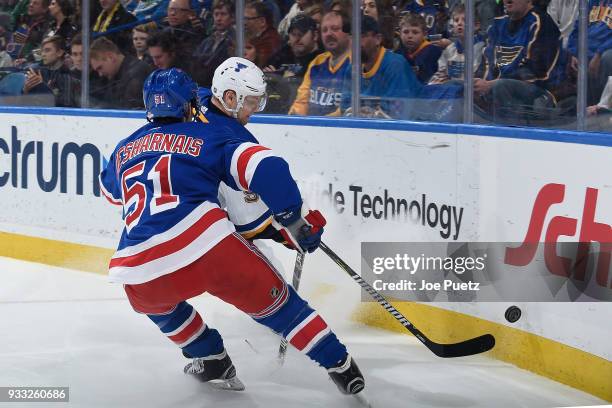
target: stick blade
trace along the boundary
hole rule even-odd
[[[446,358],[463,357],[482,353],[491,350],[495,345],[495,338],[490,334],[486,334],[484,335],[457,343],[449,344],[441,344],[433,343],[428,345],[431,351],[439,357]]]

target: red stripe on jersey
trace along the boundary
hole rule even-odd
[[[246,190],[250,189],[249,188],[246,178],[246,169],[249,161],[252,156],[256,153],[260,151],[266,150],[270,150],[269,148],[262,146],[253,146],[244,150],[240,155],[237,162],[237,171],[239,176],[239,180],[242,187]]]
[[[303,350],[316,335],[327,328],[326,322],[318,315],[294,335],[290,342],[295,348],[299,350]]]
[[[195,223],[176,237],[170,240],[152,247],[134,255],[111,259],[109,266],[110,268],[120,266],[127,267],[138,266],[166,256],[182,249],[188,245],[207,230],[211,225],[220,220],[226,218],[226,212],[218,208],[213,208],[205,214]]]
[[[203,320],[197,311],[192,322],[188,324],[185,328],[175,335],[167,337],[177,344],[181,344],[185,342],[199,330],[203,327]]]

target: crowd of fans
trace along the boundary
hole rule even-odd
[[[270,96],[267,112],[300,115],[351,115],[351,23],[352,7],[361,7],[361,54],[362,66],[360,116],[422,120],[461,121],[464,88],[466,11],[462,0],[247,0],[244,9],[244,57],[256,63],[268,75]],[[498,122],[575,120],[578,60],[578,0],[475,0],[474,51],[474,98],[477,115]],[[214,69],[226,58],[236,54],[235,4],[233,0],[89,0],[91,37],[89,69],[90,106],[99,108],[142,109],[141,89],[145,78],[155,68],[179,67],[189,73],[201,86],[210,86]],[[81,32],[81,0],[0,0],[0,95],[22,95],[51,101],[53,106],[80,107],[83,44]],[[609,114],[612,104],[612,0],[588,0],[588,114],[592,116]]]

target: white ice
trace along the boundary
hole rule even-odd
[[[221,332],[228,350],[247,389],[243,392],[215,391],[182,373],[186,361],[177,349],[146,317],[133,312],[120,286],[108,284],[104,276],[4,258],[0,258],[0,386],[70,386],[70,403],[50,406],[91,407],[208,407],[231,408],[260,407],[358,407],[356,400],[341,395],[322,369],[294,350],[289,350],[285,364],[281,369],[276,362],[279,338],[232,307],[206,295],[191,300],[208,324]],[[477,356],[450,360],[437,358],[413,338],[348,322],[328,311],[325,316],[356,358],[366,377],[368,397],[375,407],[461,407],[548,407],[601,405],[605,402],[587,394],[485,356]],[[41,403],[19,403],[13,407],[42,407]]]

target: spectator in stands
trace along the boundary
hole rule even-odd
[[[363,15],[361,23],[361,56],[363,67],[361,82],[361,114],[365,116],[374,116],[398,118],[407,118],[410,102],[401,99],[411,99],[417,96],[422,87],[406,61],[402,56],[384,48],[378,24],[375,19],[367,15]],[[342,93],[342,112],[346,114],[351,105],[351,89],[350,72],[345,72],[346,76]]]
[[[272,24],[272,16],[270,11],[262,2],[252,1],[245,6],[245,14],[244,16],[246,32],[252,37],[253,44],[257,51],[257,59],[256,64],[261,68],[267,66],[270,58],[273,55],[281,48],[281,39],[279,34],[274,28]]]
[[[234,28],[235,16],[234,2],[229,0],[215,0],[212,7],[213,17],[213,32],[198,45],[193,55],[196,66],[192,68],[193,77],[200,86],[210,87],[214,71],[219,64],[224,61],[232,55],[235,48],[235,32]]]
[[[480,30],[481,34],[485,34],[490,26],[493,22],[494,18],[498,16],[497,11],[497,0],[475,0],[475,6],[474,4],[475,14],[474,18],[480,21]],[[453,11],[457,6],[461,5],[465,8],[465,0],[449,0],[448,5],[451,15]],[[560,0],[563,1],[569,1],[567,0]],[[569,0],[573,2],[574,0]]]
[[[587,50],[589,77],[588,99],[590,104],[594,104],[598,101],[607,82],[609,76],[612,76],[612,0],[589,0],[589,19],[587,36],[588,52]],[[577,22],[568,42],[568,50],[572,55],[570,68],[577,73],[578,59],[578,34],[579,28]]]
[[[306,8],[316,4],[321,4],[323,0],[295,0],[295,2],[292,6],[288,12],[280,22],[278,26],[278,31],[282,39],[286,39],[288,35],[289,26],[293,18],[299,14],[304,12]]]
[[[400,13],[405,15],[409,13],[422,16],[426,23],[426,30],[425,35],[430,36],[429,39],[433,41],[448,37],[448,33],[447,26],[449,18],[449,9],[446,1],[434,0],[409,0],[399,7]]]
[[[417,14],[407,14],[400,20],[400,33],[401,45],[396,53],[403,55],[413,69],[418,79],[423,83],[428,83],[432,76],[438,69],[438,60],[442,53],[442,49],[428,41],[426,36],[427,26],[425,18]]]
[[[325,52],[317,56],[310,64],[304,76],[304,80],[298,89],[296,98],[288,114],[307,115],[316,115],[321,116],[325,115],[336,116],[340,114],[340,105],[342,97],[342,82],[348,76],[344,73],[350,73],[351,65],[350,57],[351,53],[351,21],[348,15],[334,11],[329,11],[324,14],[321,24],[321,34]]]
[[[11,21],[9,13],[0,12],[0,68],[11,67],[13,66],[13,60],[10,54],[6,51],[8,44],[12,42],[11,27]]]
[[[143,108],[142,87],[145,79],[153,69],[143,61],[138,60],[135,56],[123,54],[117,46],[111,41],[103,37],[95,40],[90,47],[90,64],[92,68],[101,77],[105,79],[103,83],[104,89],[102,95],[102,100],[103,106],[107,108],[132,109],[138,109]]]
[[[83,52],[82,37],[81,33],[77,33],[72,39],[70,45],[70,54],[71,64],[70,69],[71,73],[75,78],[80,79],[83,66]]]
[[[71,50],[70,53],[70,58],[72,62],[72,66],[70,68],[70,73],[72,77],[81,83],[82,71],[84,65],[82,57],[83,57],[83,50],[82,37],[81,33],[77,33],[72,39],[70,46]],[[101,106],[101,100],[103,97],[102,80],[89,66],[89,107],[97,107]]]
[[[140,25],[135,27],[132,31],[132,43],[136,53],[136,57],[141,60],[153,66],[153,61],[151,57],[148,52],[147,41],[150,36],[150,29],[148,25]]]
[[[44,38],[41,47],[41,54],[42,60],[40,66],[29,68],[26,74],[26,79],[23,90],[23,94],[43,92],[44,93],[51,92],[54,96],[55,102],[55,106],[64,107],[75,107],[79,106],[80,91],[80,82],[71,75],[69,69],[64,66],[64,41],[62,37],[56,36]]]
[[[38,59],[33,54],[34,50],[39,48],[45,33],[49,27],[48,0],[30,0],[27,10],[27,16],[24,17],[24,21],[17,27],[14,39],[16,43],[20,44],[20,50],[14,64],[20,66],[26,61],[31,62]]]
[[[296,96],[297,89],[302,82],[307,69],[311,61],[321,52],[319,48],[319,36],[316,21],[305,14],[299,14],[290,21],[288,42],[279,52],[270,59],[270,65],[263,69],[267,76],[268,88],[268,104],[265,112],[276,113],[286,113],[289,109]]]
[[[244,52],[243,57],[248,60],[254,63],[256,63],[257,59],[257,49],[254,44],[253,37],[249,35],[246,35],[244,39]]]
[[[382,46],[388,49],[393,49],[394,31],[396,27],[391,0],[362,0],[362,4],[363,14],[371,16],[377,21],[383,40]]]
[[[564,78],[564,67],[560,62],[560,33],[552,18],[546,13],[534,12],[531,0],[503,0],[507,15],[496,19],[489,30],[487,43],[484,53],[485,72],[483,78],[474,80],[475,95],[481,98],[481,106],[511,117],[517,117],[519,111],[540,111],[544,113],[555,105],[554,100],[562,97],[561,91]]]
[[[558,26],[563,43],[563,48],[567,48],[568,40],[578,16],[578,1],[574,0],[551,0],[547,8],[548,13]]]
[[[287,45],[281,49],[281,51],[271,58],[269,66],[264,69],[264,72],[279,72],[285,77],[296,77],[303,78],[310,63],[320,52],[318,47],[319,35],[317,28],[317,23],[310,17],[304,14],[299,14],[291,20],[288,31],[289,36]]]
[[[102,36],[106,37],[120,49],[121,53],[125,55],[129,54],[133,55],[135,53],[131,41],[131,27],[106,35],[103,34],[108,31],[127,24],[133,23],[137,20],[133,15],[126,11],[119,0],[99,0],[102,10],[98,16],[92,30],[94,34],[92,38],[98,38]]]
[[[438,61],[438,70],[430,80],[429,84],[440,84],[452,80],[457,80],[462,81],[464,77],[465,65],[464,47],[465,37],[464,29],[465,27],[465,5],[459,4],[452,10],[452,37],[454,40],[449,46],[445,48]],[[475,34],[473,39],[474,45],[474,63],[473,70],[476,72],[481,63],[484,46],[484,42],[482,38],[478,33],[480,26],[478,19],[476,17],[475,26]]]
[[[70,48],[70,43],[73,37],[78,31],[76,26],[72,21],[71,16],[73,13],[73,8],[70,0],[51,0],[49,7],[49,12],[54,21],[45,34],[44,37],[59,36],[64,40],[64,49],[67,53]]]
[[[185,55],[178,54],[180,47],[176,47],[177,40],[171,32],[167,31],[159,31],[150,36],[147,41],[147,49],[155,67],[159,69],[168,69],[174,67],[189,71],[186,67],[188,62],[188,57]]]
[[[177,41],[176,46],[180,49],[178,54],[185,55],[192,55],[198,45],[204,37],[204,28],[197,16],[199,11],[199,3],[195,0],[171,0],[168,6],[168,25],[165,30],[173,34]]]

